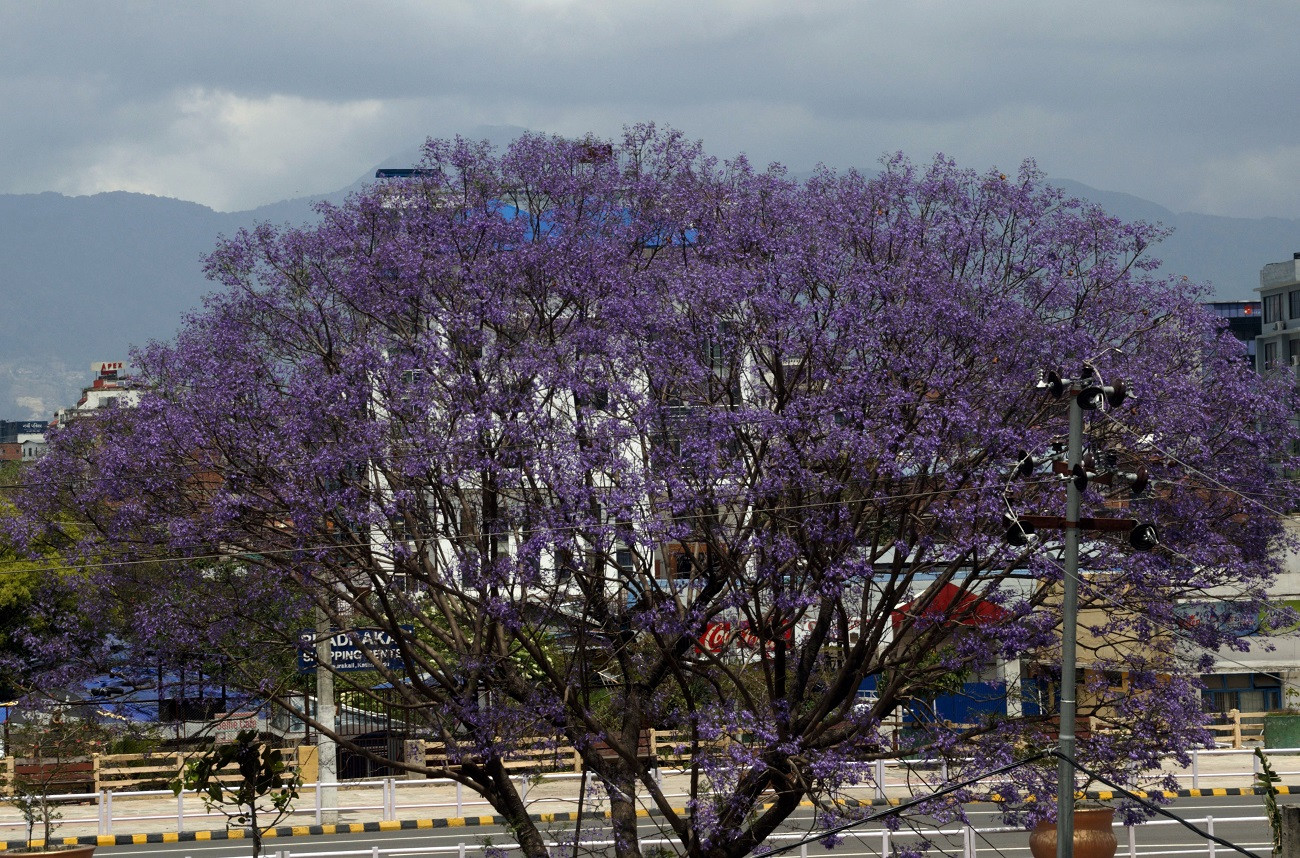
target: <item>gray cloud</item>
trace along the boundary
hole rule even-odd
[[[429,135],[446,135],[484,124],[512,124],[558,133],[616,135],[623,124],[650,119],[677,125],[723,157],[743,150],[759,163],[778,158],[799,170],[818,162],[871,167],[881,153],[901,149],[921,161],[940,149],[975,167],[1008,166],[1033,156],[1052,174],[1144,196],[1173,208],[1250,216],[1300,213],[1300,116],[1293,109],[1297,78],[1290,48],[1300,15],[1295,2],[1211,2],[1207,0],[1128,0],[1124,2],[805,2],[604,2],[596,0],[345,3],[42,3],[0,0],[0,192],[134,190],[187,198],[229,210],[346,185],[373,164]]]

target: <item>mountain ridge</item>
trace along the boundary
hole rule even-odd
[[[372,180],[373,169],[350,185],[330,193],[279,201],[241,212],[219,212],[199,203],[125,191],[71,197],[55,192],[0,195],[0,293],[11,311],[0,316],[0,419],[47,419],[56,408],[72,404],[89,377],[91,361],[127,359],[130,346],[172,336],[186,313],[198,307],[213,285],[203,277],[202,262],[220,237],[261,222],[299,226],[313,222],[318,202],[340,203]],[[1300,247],[1300,218],[1234,218],[1196,213],[1176,213],[1158,204],[1123,192],[1099,190],[1070,180],[1048,180],[1071,195],[1094,201],[1118,218],[1159,222],[1175,231],[1151,252],[1164,263],[1161,270],[1211,284],[1207,299],[1252,300],[1262,265],[1287,259]],[[411,162],[418,149],[386,158],[378,167]],[[498,145],[517,128],[501,127],[482,135]]]

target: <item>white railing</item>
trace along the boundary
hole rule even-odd
[[[1007,844],[989,843],[991,836],[1008,835],[1029,836],[1025,830],[1003,826],[983,828],[964,825],[959,827],[942,827],[918,831],[890,831],[886,829],[863,832],[846,831],[832,854],[841,858],[889,855],[895,845],[922,838],[947,837],[955,849],[960,842],[962,858],[1006,855]],[[395,855],[478,855],[489,849],[511,852],[519,848],[517,843],[506,842],[489,845],[483,842],[462,841],[454,845],[419,847],[409,846],[336,851],[314,851],[279,849],[267,852],[277,858],[384,858]],[[1121,845],[1116,854],[1133,858],[1168,855],[1189,856],[1210,856],[1239,854],[1207,839],[1203,845],[1177,844],[1155,844],[1138,852],[1139,833],[1180,824],[1166,818],[1123,829]],[[769,848],[800,844],[798,855],[803,858],[819,850],[819,841],[807,832],[770,835],[763,844]],[[1216,824],[1245,823],[1267,833],[1267,817],[1217,817],[1207,816],[1186,820],[1213,835]],[[1237,844],[1259,855],[1271,855],[1271,843],[1263,840]],[[678,844],[673,840],[658,838],[641,838],[641,848],[660,847],[671,850]],[[613,840],[582,840],[582,846],[589,850],[614,846]],[[548,848],[572,848],[572,843],[547,842]]]
[[[310,818],[317,825],[330,818],[348,817],[347,821],[392,820],[441,816],[492,815],[491,804],[450,779],[418,780],[385,778],[332,784],[337,799],[335,808],[324,807],[323,798],[332,786],[303,785],[300,803],[283,822],[300,824]],[[51,796],[54,801],[73,803],[95,802],[84,809],[95,816],[62,817],[60,827],[92,824],[99,835],[109,835],[131,824],[148,823],[147,830],[159,830],[158,823],[174,821],[167,829],[180,832],[225,819],[222,813],[207,811],[196,792],[174,795],[170,790],[116,791],[105,789],[100,792]],[[892,795],[925,793],[947,779],[948,762],[929,760],[892,760],[863,763],[863,784],[858,797],[864,800]],[[1191,767],[1176,774],[1180,782],[1196,790],[1226,778],[1237,778],[1244,784],[1258,772],[1259,760],[1245,750],[1193,750]],[[516,776],[525,805],[549,811],[576,808],[579,774],[560,773]],[[1276,749],[1268,752],[1283,780],[1299,775],[1300,749]],[[565,795],[529,796],[535,785],[571,781],[575,787]],[[595,811],[603,807],[603,789],[587,789],[587,806]],[[5,829],[23,829],[26,825],[14,814],[0,820],[0,840]],[[688,770],[665,770],[660,775],[660,784]],[[689,798],[686,792],[665,792],[670,801]],[[1242,759],[1242,765],[1224,769],[1224,759]],[[1284,757],[1292,764],[1289,770],[1276,766]],[[138,826],[125,829],[133,834],[143,829]]]
[[[1191,750],[1192,763],[1190,775],[1192,789],[1201,789],[1201,779],[1208,779],[1239,777],[1249,773],[1252,778],[1260,773],[1260,762],[1253,749],[1227,749],[1197,750]],[[1244,756],[1250,759],[1250,772],[1245,769],[1221,772],[1201,772],[1201,761],[1206,758],[1229,757],[1240,757]],[[1294,762],[1300,763],[1295,757],[1300,751],[1296,748],[1266,749],[1265,753],[1272,764],[1284,757]],[[1286,770],[1280,769],[1274,764],[1274,772],[1284,779],[1288,776],[1300,776],[1300,769]],[[1180,782],[1188,775],[1178,775]]]

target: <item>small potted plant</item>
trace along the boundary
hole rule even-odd
[[[1020,746],[1020,752],[1035,761],[1019,771],[1017,779],[996,785],[995,789],[1004,803],[1004,817],[1009,824],[1022,825],[1030,829],[1029,846],[1033,858],[1055,858],[1057,851],[1057,827],[1054,803],[1025,798],[1030,795],[1044,796],[1055,793],[1059,769],[1056,757],[1045,752],[1049,746],[1038,740]],[[1069,853],[1077,858],[1113,858],[1117,850],[1118,842],[1113,829],[1116,808],[1109,802],[1085,798],[1094,779],[1084,774],[1084,782],[1081,787],[1076,785],[1076,798],[1073,804],[1073,848]]]
[[[20,752],[16,757],[15,773],[11,782],[3,784],[5,801],[18,809],[26,825],[26,845],[5,850],[29,855],[56,854],[61,858],[89,858],[95,849],[93,844],[54,844],[53,835],[62,815],[53,796],[82,776],[88,768],[88,753],[98,735],[95,725],[73,718],[64,717],[57,711],[25,726],[14,735],[14,745]]]

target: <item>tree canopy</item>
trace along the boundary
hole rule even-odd
[[[248,654],[250,638],[286,654],[319,610],[338,628],[381,627],[395,638],[403,668],[375,661],[403,724],[448,746],[444,774],[482,793],[512,824],[527,855],[547,854],[504,763],[530,746],[570,744],[608,790],[618,854],[639,855],[633,799],[638,790],[690,855],[744,856],[808,799],[837,819],[843,787],[873,777],[864,761],[922,753],[951,758],[954,781],[999,768],[1050,741],[1050,700],[1026,701],[1021,688],[1051,689],[1059,632],[1060,534],[1046,531],[1022,546],[1004,540],[1007,515],[1064,512],[1065,488],[1050,463],[1016,473],[1022,460],[1048,460],[1067,432],[1066,407],[1035,384],[1044,369],[1126,382],[1134,392],[1122,409],[1094,411],[1086,430],[1095,472],[1149,473],[1154,488],[1140,499],[1093,481],[1084,514],[1119,514],[1159,523],[1163,546],[1145,554],[1109,537],[1085,542],[1083,587],[1093,710],[1107,727],[1081,742],[1080,757],[1126,783],[1201,741],[1197,648],[1236,644],[1230,627],[1186,624],[1179,606],[1210,593],[1257,601],[1275,572],[1280,523],[1266,509],[1289,501],[1275,466],[1289,450],[1290,387],[1255,375],[1186,279],[1163,276],[1148,252],[1161,230],[1120,221],[1047,185],[1031,163],[1012,174],[888,157],[877,176],[821,170],[804,182],[739,158],[719,162],[673,131],[634,127],[617,144],[525,136],[501,154],[471,141],[431,141],[413,176],[378,182],[305,228],[263,226],[221,242],[206,267],[220,288],[174,338],[136,354],[143,401],[57,433],[23,500],[28,532],[72,510],[82,551],[123,561],[94,571],[95,597],[115,594],[140,638],[166,633],[204,651]],[[638,743],[648,727],[680,731],[693,776],[684,812],[664,793]],[[1006,679],[1002,711],[948,726],[923,704],[974,679]],[[1049,813],[1053,773],[1040,767],[983,785]],[[292,682],[262,657],[242,680],[274,698]]]
[[[63,537],[54,541],[29,533],[20,545],[8,538],[4,528],[0,528],[0,702],[11,702],[30,689],[23,686],[24,679],[31,677],[33,669],[49,663],[38,641],[47,641],[54,637],[57,626],[76,622],[77,605],[70,600],[61,580],[67,573],[59,552],[69,544]],[[28,465],[20,461],[0,462],[0,521],[16,525],[19,514],[10,499],[11,494],[24,486]],[[75,528],[64,519],[56,532],[61,535],[75,532]]]

